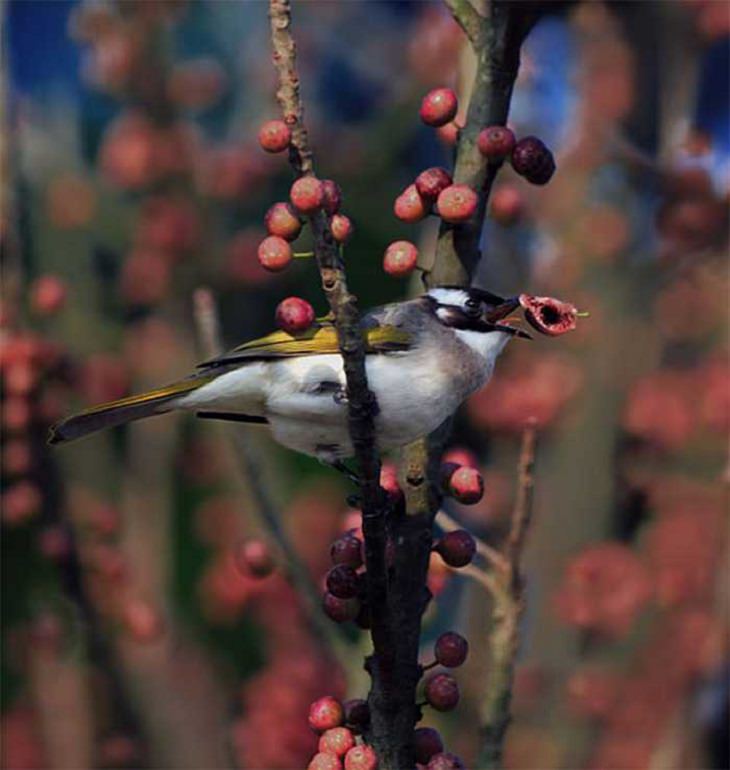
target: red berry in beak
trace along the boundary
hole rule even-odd
[[[423,122],[434,127],[440,127],[450,122],[455,117],[458,107],[458,102],[456,94],[452,89],[446,88],[439,88],[431,91],[425,96],[422,102],[420,110],[420,116]]]
[[[315,319],[315,313],[310,303],[298,297],[290,297],[283,300],[277,307],[275,316],[278,326],[283,330],[291,334],[303,331],[310,327]]]
[[[551,297],[536,297],[522,293],[519,298],[520,305],[524,308],[526,320],[538,331],[549,336],[558,336],[576,328],[578,314],[575,306]]]
[[[281,152],[288,148],[291,141],[291,132],[287,125],[281,120],[274,120],[264,123],[261,127],[258,135],[259,143],[266,152],[275,153]]]
[[[478,195],[468,185],[456,184],[445,188],[438,196],[436,207],[439,215],[444,221],[455,224],[467,221],[475,213],[478,203]]]

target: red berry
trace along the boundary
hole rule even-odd
[[[508,127],[496,125],[485,128],[481,131],[477,140],[477,145],[480,153],[491,161],[496,161],[501,160],[510,155],[516,144],[516,139],[514,134]]]
[[[302,228],[302,223],[295,210],[289,203],[281,202],[272,205],[267,212],[264,219],[265,225],[269,234],[274,236],[278,236],[288,241],[294,241],[299,235]]]
[[[353,734],[347,727],[337,727],[328,730],[320,736],[318,747],[320,752],[332,754],[338,757],[344,756],[355,744],[355,739]]]
[[[345,770],[377,770],[378,764],[378,759],[376,753],[370,746],[364,745],[358,745],[350,749],[345,756],[344,764]]]
[[[300,178],[295,181],[290,189],[290,200],[293,206],[302,214],[312,214],[320,209],[323,203],[324,197],[324,192],[322,184],[316,177],[310,176],[306,176]]]
[[[144,643],[157,641],[164,632],[164,626],[161,617],[151,605],[141,599],[130,599],[122,609],[122,620],[125,628],[137,642]]]
[[[432,756],[442,752],[444,747],[441,737],[438,731],[433,728],[427,727],[420,727],[415,730],[413,742],[416,761],[419,764],[424,765],[428,763]]]
[[[528,136],[518,141],[512,152],[511,161],[514,170],[533,184],[542,185],[546,184],[552,176],[555,170],[554,156],[541,140],[533,136]]]
[[[348,700],[344,703],[345,723],[355,731],[360,732],[370,724],[370,713],[368,704],[365,700],[356,698]]]
[[[357,598],[347,598],[349,599],[338,598],[329,592],[325,592],[323,599],[323,610],[328,617],[335,622],[340,623],[356,620],[360,612],[361,604]]]
[[[524,308],[526,320],[538,331],[549,336],[558,336],[576,328],[577,322],[577,308],[573,305],[551,297],[537,297],[523,293],[519,298],[520,304]]]
[[[442,142],[448,146],[452,146],[455,145],[459,137],[460,127],[456,122],[452,121],[436,129],[436,134]]]
[[[477,469],[463,466],[456,469],[451,476],[449,484],[449,493],[459,502],[466,505],[470,505],[478,503],[482,499],[484,492],[484,482],[480,473]]]
[[[291,141],[291,132],[287,125],[281,120],[272,120],[263,124],[259,130],[258,139],[261,146],[266,152],[276,153],[284,151],[289,145]]]
[[[271,574],[277,566],[271,550],[267,543],[261,540],[255,539],[248,539],[240,543],[237,548],[235,554],[235,562],[239,569],[243,574],[250,575],[257,577],[265,577]]]
[[[402,221],[410,223],[414,223],[419,221],[425,217],[429,212],[429,208],[419,193],[415,185],[413,184],[408,186],[396,200],[394,204],[394,212],[396,217]]]
[[[476,544],[471,534],[465,530],[457,530],[445,534],[438,543],[435,549],[441,556],[444,562],[450,566],[458,568],[468,565],[472,560],[476,551]]]
[[[330,228],[334,239],[339,243],[346,243],[352,235],[354,229],[351,221],[347,216],[340,214],[336,214],[331,217]]]
[[[408,241],[401,240],[391,243],[386,249],[383,262],[383,268],[386,273],[395,277],[401,277],[409,275],[415,268],[418,260],[418,251],[415,245]]]
[[[322,207],[326,214],[333,217],[339,210],[341,205],[342,197],[340,188],[338,184],[332,180],[322,180],[321,184],[322,188]]]
[[[338,756],[333,753],[321,751],[314,755],[307,766],[307,770],[342,770],[342,764]]]
[[[440,127],[450,122],[455,117],[458,107],[458,102],[456,94],[452,89],[446,88],[439,88],[431,91],[425,96],[422,102],[420,110],[420,116],[423,122],[434,127]]]
[[[331,696],[323,696],[312,703],[309,708],[308,721],[310,727],[318,733],[322,733],[328,730],[343,725],[344,713],[343,707],[339,700]]]
[[[54,314],[62,308],[66,301],[67,291],[64,282],[58,277],[54,275],[45,275],[38,278],[31,287],[30,292],[30,302],[32,310],[38,315],[42,316],[46,316]]]
[[[315,313],[310,303],[298,297],[289,297],[280,302],[277,307],[275,315],[278,326],[285,331],[292,334],[298,332],[306,330],[311,326],[315,319]]]
[[[354,569],[358,568],[363,565],[362,550],[362,541],[352,533],[348,532],[335,539],[330,548],[330,557],[334,565],[344,564]]]
[[[461,184],[454,184],[446,188],[439,194],[436,206],[440,217],[448,223],[461,223],[466,221],[475,213],[478,203],[478,195],[469,186]]]
[[[431,676],[426,682],[424,692],[426,699],[431,706],[439,711],[448,711],[454,709],[459,700],[459,689],[456,681],[450,674],[440,673]]]
[[[474,453],[467,449],[462,447],[453,447],[446,452],[442,458],[442,462],[447,463],[452,463],[458,466],[464,466],[474,468],[479,468],[479,463],[478,459]]]
[[[451,185],[453,181],[451,176],[445,169],[438,167],[434,167],[421,172],[415,180],[415,186],[419,195],[428,200],[434,201],[442,191]]]
[[[434,755],[429,761],[427,766],[427,770],[464,770],[465,766],[461,759],[457,756],[449,752],[445,752]]]
[[[340,564],[330,569],[327,574],[326,579],[327,590],[336,597],[342,599],[347,599],[355,597],[358,592],[358,576],[353,568],[344,564]]]
[[[292,260],[292,253],[290,245],[283,237],[272,235],[263,240],[259,245],[258,250],[258,259],[260,264],[266,269],[272,272],[278,272],[286,268]]]
[[[396,466],[390,463],[384,463],[381,467],[380,480],[380,485],[385,491],[389,499],[394,502],[403,498],[403,493],[399,485]]]
[[[490,214],[495,221],[504,226],[508,226],[513,224],[521,218],[524,208],[524,201],[523,196],[520,190],[516,185],[507,183],[499,186],[492,193],[490,200]]]
[[[467,640],[459,634],[454,632],[444,632],[437,640],[434,647],[435,658],[438,663],[448,668],[453,668],[461,666],[467,658],[469,646]]]

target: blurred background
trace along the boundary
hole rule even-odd
[[[317,744],[305,721],[309,702],[323,694],[365,698],[367,634],[352,623],[334,625],[316,607],[332,538],[358,523],[344,501],[352,489],[331,471],[273,445],[263,432],[168,416],[51,451],[44,445],[47,425],[72,410],[174,380],[207,355],[194,319],[219,317],[225,346],[268,332],[280,299],[295,293],[326,309],[312,262],[301,260],[278,276],[261,269],[255,256],[268,206],[286,198],[292,175],[284,158],[263,153],[255,140],[260,123],[276,116],[266,3],[134,0],[119,3],[11,0],[3,5],[2,250],[2,761],[5,768],[304,768]],[[517,135],[538,134],[556,153],[558,170],[548,187],[532,187],[505,168],[493,192],[478,283],[496,292],[551,294],[592,313],[571,335],[511,345],[490,387],[472,399],[459,417],[453,443],[477,453],[488,489],[482,503],[448,512],[490,543],[500,541],[512,503],[520,431],[530,415],[539,423],[536,512],[527,554],[528,600],[505,761],[508,768],[728,768],[728,443],[730,380],[727,363],[730,7],[723,1],[607,2],[554,3],[528,41],[510,118]],[[394,197],[425,167],[451,164],[452,149],[418,119],[419,100],[430,87],[468,84],[471,65],[461,32],[437,1],[295,2],[295,27],[306,116],[319,176],[339,182],[356,232],[345,251],[349,281],[364,307],[404,297],[420,286],[382,273],[382,251],[395,238],[417,241],[426,265],[436,238],[437,222],[406,226],[391,213]],[[476,755],[481,700],[487,679],[488,597],[481,585],[446,570],[435,557],[430,582],[436,597],[425,618],[423,660],[430,661],[433,638],[448,628],[464,634],[471,644],[470,660],[456,672],[464,697],[454,714],[425,716],[469,766]],[[241,556],[240,540],[259,544],[258,560]]]

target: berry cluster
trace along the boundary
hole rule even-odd
[[[342,703],[332,696],[323,696],[312,703],[309,710],[308,721],[310,728],[319,735],[318,751],[313,757],[308,765],[308,770],[371,770],[377,770],[378,760],[375,751],[365,743],[361,736],[363,731],[368,727],[370,719],[369,709],[366,702],[360,699],[354,699]]]

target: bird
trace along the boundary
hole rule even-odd
[[[348,427],[347,387],[334,322],[327,317],[319,319],[306,331],[291,334],[281,330],[239,346],[198,366],[197,372],[184,379],[149,392],[94,406],[51,427],[48,443],[61,444],[104,429],[177,410],[195,413],[197,417],[267,426],[276,442],[337,468],[354,453]],[[416,298],[380,306],[362,315],[361,326],[366,349],[366,375],[376,403],[375,436],[379,451],[399,448],[433,431],[457,410],[462,401],[489,382],[498,356],[512,337],[530,338],[527,333],[506,323],[507,317],[520,306],[519,297],[503,298],[484,289],[441,285]]]

